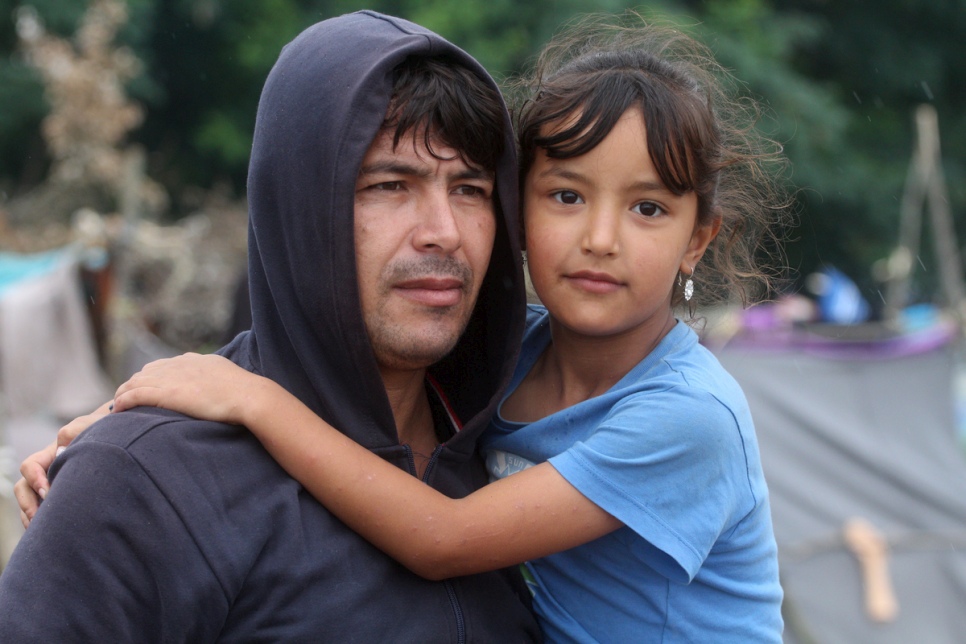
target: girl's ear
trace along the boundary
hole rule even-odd
[[[686,252],[680,269],[683,274],[689,274],[698,263],[702,257],[709,244],[716,238],[721,226],[721,217],[716,217],[710,223],[696,227],[693,233]]]

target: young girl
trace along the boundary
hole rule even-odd
[[[750,414],[741,389],[673,311],[715,291],[746,302],[769,277],[754,263],[783,204],[767,164],[780,158],[735,118],[754,116],[747,103],[727,99],[721,71],[703,48],[679,32],[650,26],[608,28],[583,22],[555,40],[542,54],[519,117],[526,241],[532,285],[544,306],[532,306],[517,373],[482,446],[494,483],[463,499],[450,499],[369,453],[320,419],[279,386],[215,356],[190,355],[151,364],[118,389],[113,411],[149,404],[248,427],[287,471],[347,524],[416,573],[435,580],[525,562],[541,624],[549,641],[586,642],[635,641],[781,641],[781,595],[766,487]]]

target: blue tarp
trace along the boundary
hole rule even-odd
[[[73,255],[74,251],[73,247],[69,246],[58,249],[39,253],[26,254],[7,252],[0,252],[0,295],[12,286],[23,280],[49,273],[63,262],[69,260]]]

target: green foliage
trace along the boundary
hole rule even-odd
[[[535,21],[537,4],[520,5],[512,0],[493,0],[483,3],[469,3],[459,0],[413,0],[405,3],[404,12],[409,19],[439,33],[472,53],[485,66],[496,75],[506,74],[519,67],[529,52],[528,29]],[[507,19],[512,14],[516,19],[508,24]]]
[[[867,298],[878,305],[877,287],[868,274],[873,261],[885,257],[898,238],[900,200],[915,138],[912,116],[920,103],[930,103],[937,109],[950,200],[960,234],[966,234],[966,171],[966,69],[962,64],[962,44],[966,39],[966,3],[962,0],[884,0],[874,4],[807,0],[775,0],[776,9],[791,17],[806,13],[818,28],[818,37],[798,44],[794,51],[794,66],[813,83],[828,87],[840,109],[849,114],[836,155],[827,161],[826,175],[840,174],[808,200],[806,216],[816,227],[812,255],[815,263],[826,262],[852,267],[851,275],[865,286]],[[937,267],[924,256],[925,270],[919,273],[925,298],[930,299]]]
[[[838,236],[829,218],[837,214],[828,204],[849,194],[864,171],[859,164],[844,162],[855,155],[845,136],[853,117],[838,98],[834,87],[827,83],[819,83],[805,75],[794,64],[796,52],[817,42],[824,35],[820,23],[809,16],[776,13],[764,0],[730,0],[704,3],[707,11],[700,28],[702,39],[711,46],[722,63],[733,70],[748,87],[751,94],[769,109],[764,127],[769,135],[782,143],[793,167],[792,182],[797,189],[802,210],[799,230],[792,232],[787,251],[791,266],[800,276],[816,270],[825,260],[850,273],[862,272],[875,257],[859,258],[859,243],[849,237],[855,229]],[[815,246],[816,238],[823,241],[821,250]],[[876,257],[884,249],[871,250]],[[870,239],[867,227],[863,239]],[[881,233],[874,238],[882,241]]]
[[[253,74],[265,75],[270,69],[282,47],[305,26],[306,21],[296,2],[289,0],[244,0],[232,3],[232,12],[225,15],[219,23],[221,31],[221,43],[228,56],[224,63],[228,63],[235,56],[238,65]]]
[[[540,47],[565,20],[581,13],[598,11],[615,12],[634,6],[634,2],[622,2],[611,0],[582,1],[576,0],[546,0],[523,3],[518,0],[492,0],[475,3],[462,0],[405,0],[400,3],[400,15],[437,32],[472,54],[497,78],[504,78],[520,72]]]
[[[17,181],[27,183],[40,181],[46,166],[43,144],[39,131],[41,121],[47,110],[47,104],[43,96],[43,86],[36,71],[15,58],[0,62],[0,115],[0,189],[4,192],[15,190]]]
[[[202,120],[194,140],[197,147],[200,152],[215,159],[222,166],[237,166],[247,163],[252,141],[252,134],[250,130],[241,130],[236,120],[232,118],[230,113],[223,111],[214,111]]]

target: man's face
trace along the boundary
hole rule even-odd
[[[391,131],[384,130],[376,137],[364,157],[356,184],[354,207],[355,249],[362,313],[377,361],[383,371],[423,369],[444,357],[456,344],[472,313],[487,268],[493,245],[496,225],[493,201],[494,181],[492,174],[464,163],[455,150],[434,141],[433,149],[444,161],[431,155],[421,136],[405,135],[393,151]]]

